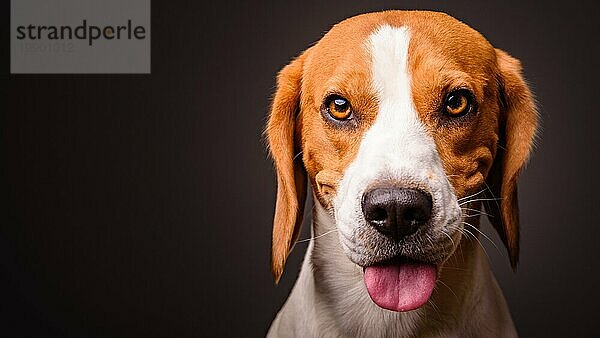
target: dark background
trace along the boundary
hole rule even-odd
[[[152,75],[10,75],[7,61],[2,82],[8,82],[7,109],[2,109],[0,138],[2,151],[0,221],[0,336],[119,337],[263,336],[295,280],[306,243],[296,246],[280,285],[274,287],[269,270],[270,236],[276,182],[261,136],[277,71],[337,22],[355,14],[389,8],[422,8],[446,11],[483,33],[493,44],[519,58],[539,102],[543,128],[537,149],[520,183],[522,238],[521,266],[513,275],[503,248],[499,252],[482,238],[522,336],[581,336],[598,334],[598,209],[598,143],[599,53],[597,11],[590,3],[572,2],[561,5],[543,3],[403,1],[393,2],[306,1],[238,4],[226,1],[215,3],[152,1]],[[2,56],[8,61],[9,1],[5,2]]]

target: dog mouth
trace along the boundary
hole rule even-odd
[[[405,257],[398,257],[371,265],[364,268],[364,281],[369,295],[375,304],[384,309],[400,312],[410,311],[417,309],[426,303],[429,299],[435,286],[437,271],[437,266],[431,263],[413,260]]]

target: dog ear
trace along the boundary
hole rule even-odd
[[[271,270],[276,284],[281,277],[286,260],[296,241],[302,224],[304,208],[307,190],[307,179],[300,152],[300,124],[297,118],[300,110],[301,86],[304,62],[307,52],[305,52],[282,69],[277,78],[277,89],[273,101],[267,126],[266,133],[269,149],[275,165],[277,180],[277,193],[272,238]]]
[[[521,74],[521,66],[519,61],[501,50],[496,49],[499,74],[498,79],[500,91],[499,95],[501,108],[498,146],[495,160],[487,179],[487,183],[490,191],[486,191],[489,199],[485,204],[489,219],[507,248],[512,268],[516,270],[519,254],[519,219],[517,185],[517,180],[520,172],[528,160],[533,144],[538,122],[538,118],[533,97]]]

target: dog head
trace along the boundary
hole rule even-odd
[[[308,183],[312,188],[316,199],[332,216],[339,234],[340,244],[350,260],[365,269],[365,282],[374,301],[382,307],[402,311],[418,307],[429,297],[437,268],[454,252],[463,232],[463,209],[467,204],[479,208],[478,201],[485,200],[490,219],[506,246],[513,267],[517,266],[519,249],[517,194],[517,178],[530,153],[537,124],[537,117],[532,96],[521,75],[520,63],[503,51],[493,48],[485,38],[466,25],[442,13],[387,11],[356,16],[337,24],[316,44],[301,54],[280,72],[266,133],[277,174],[278,187],[273,232],[272,269],[276,282],[280,278],[287,257],[297,238],[301,223]],[[425,299],[399,299],[389,294],[403,293],[389,278],[405,278],[401,284],[417,286]]]

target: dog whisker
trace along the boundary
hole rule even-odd
[[[481,201],[495,201],[503,199],[501,198],[479,198],[477,199],[470,200],[464,201],[459,203],[459,206],[462,206],[469,203]]]
[[[445,236],[449,238],[451,242],[453,247],[455,246],[455,244],[451,236],[444,230],[442,230],[442,232]]]
[[[484,214],[479,213],[475,214],[465,214],[467,213],[463,214],[463,218],[478,217]]]
[[[482,249],[484,253],[488,259],[489,260],[490,258],[484,246],[476,235],[472,232],[466,228],[462,228],[462,229],[457,227],[453,227],[453,229],[458,231],[465,235],[467,238],[471,238],[475,240],[479,245]],[[464,221],[463,224],[465,223]]]
[[[437,315],[440,320],[442,319],[442,316],[440,312],[439,305],[438,307],[432,299],[429,303],[435,311]]]
[[[337,231],[337,229],[333,229],[333,230],[328,231],[320,235],[312,237],[306,239],[298,240],[297,243],[307,242],[313,240],[317,239],[329,234]]]
[[[482,193],[486,191],[486,190],[488,188],[484,189],[478,192],[468,196],[463,197],[458,199],[457,201],[460,203],[460,202],[475,196]]]
[[[447,288],[448,288],[450,292],[454,295],[458,303],[459,300],[459,297],[457,295],[452,289],[450,286],[449,286],[444,282],[440,279],[437,280],[437,281]]]
[[[477,242],[486,256],[489,261],[490,259],[490,258],[485,247],[476,235],[467,229],[465,228],[463,228],[466,232],[470,234],[473,239]]]
[[[466,211],[470,211],[474,212],[478,215],[485,215],[491,217],[493,217],[494,216],[481,210],[471,208],[463,207],[462,206],[461,210]],[[472,214],[470,215],[474,215],[476,214]]]
[[[444,265],[443,268],[445,270],[447,269],[461,271],[469,271],[469,270],[462,268],[455,267],[451,266]]]
[[[500,254],[500,251],[496,244],[495,243],[492,239],[476,227],[472,225],[469,223],[463,221],[462,223],[469,226],[475,230],[487,239],[496,249]]]
[[[292,160],[292,162],[296,161],[297,158],[303,154],[303,151],[301,151],[295,155]]]
[[[493,192],[489,186],[485,181],[484,183],[486,187],[486,188],[489,192],[492,197],[492,198],[496,198],[493,193]],[[495,203],[498,210],[500,210],[501,209],[498,203],[498,200],[496,200]]]

